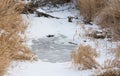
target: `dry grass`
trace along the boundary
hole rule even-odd
[[[82,16],[83,16],[85,24],[86,23],[95,22],[103,28],[108,28],[112,31],[112,35],[114,39],[115,37],[115,40],[120,40],[119,36],[120,38],[120,0],[101,0],[103,1],[99,0],[78,0],[78,6],[80,10]]]
[[[120,60],[115,58],[116,59],[107,59],[104,63],[104,64],[103,68],[99,69],[98,68],[98,72],[97,70],[93,75],[90,76],[120,76]]]
[[[108,70],[111,69],[116,68],[120,68],[120,60],[118,59],[109,59],[104,62],[104,67],[102,68]]]
[[[114,37],[115,38],[118,40],[120,36],[120,0],[109,0],[108,4],[109,5],[105,7],[98,16],[99,17],[97,17],[99,21],[96,22],[104,28],[106,28],[106,27],[111,29],[112,30],[112,34]]]
[[[59,4],[61,5],[67,3],[71,2],[71,0],[38,0],[35,2],[35,6],[36,5],[40,7],[47,5],[51,5],[55,6]]]
[[[22,12],[22,13],[27,14],[31,13],[32,14],[37,10],[35,9],[39,7],[33,3],[36,3],[34,2],[30,2],[26,4],[24,4],[24,8]]]
[[[113,59],[109,59],[105,61],[104,69],[105,67],[105,69],[114,68],[120,68],[120,45],[119,45],[115,48],[110,50],[110,53],[115,57]]]
[[[104,72],[99,75],[95,75],[98,76],[120,76],[120,70],[118,69],[114,69],[116,70],[108,70]]]
[[[118,48],[112,49],[112,51],[110,51],[114,56],[116,58],[112,59],[107,59],[104,63],[104,65],[102,69],[103,72],[101,73],[99,73],[96,75],[93,76],[120,76],[120,58],[119,60],[120,56],[120,52],[119,49],[120,51],[120,46],[116,47]]]
[[[1,0],[0,5],[0,76],[3,76],[4,72],[5,74],[6,69],[9,65],[12,60],[30,60],[32,56],[31,55],[33,55],[31,51],[29,49],[25,44],[22,43],[25,42],[25,38],[20,36],[23,35],[24,35],[25,30],[27,26],[25,22],[23,20],[22,16],[19,14],[23,11],[22,10],[23,7],[21,3],[15,3],[14,0]],[[31,56],[26,56],[26,54],[31,54],[29,55]]]
[[[83,15],[84,21],[86,23],[90,23],[98,12],[99,12],[107,5],[107,1],[109,0],[101,0],[103,1],[99,0],[78,0],[78,6],[80,10],[81,15]]]
[[[80,47],[76,50],[78,51],[73,51],[71,55],[73,60],[74,65],[75,63],[75,67],[77,67],[79,69],[85,69],[83,70],[88,69],[97,68],[99,65],[95,60],[94,58],[97,56],[98,56],[98,55],[95,49],[94,49],[89,46],[80,45]]]
[[[114,50],[113,48],[112,53],[115,54],[116,59],[119,59],[120,57],[120,45],[118,45]]]
[[[7,67],[9,66],[11,59],[9,55],[11,54],[8,54],[8,52],[1,53],[0,51],[0,76],[3,76],[5,72]]]

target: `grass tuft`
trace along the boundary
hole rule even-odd
[[[101,26],[102,28],[106,28],[111,30],[111,35],[114,40],[120,40],[119,36],[120,38],[120,0],[101,0],[103,1],[99,0],[78,0],[78,8],[80,9],[80,13],[83,17],[83,21],[86,23],[92,24],[90,23],[93,22],[94,22]]]
[[[98,55],[95,49],[94,49],[89,46],[80,45],[78,49],[76,50],[78,51],[72,51],[71,57],[72,55],[73,63],[76,65],[74,66],[78,68],[79,69],[83,69],[81,70],[89,69],[96,68],[100,65],[95,61],[95,57],[98,56]]]
[[[120,0],[109,0],[108,4],[109,5],[105,7],[100,13],[97,18],[98,18],[97,24],[98,23],[100,25],[102,26],[100,27],[107,28],[111,29],[112,33],[112,37],[113,36],[115,40],[119,40],[120,34]]]
[[[118,69],[114,69],[116,70],[108,70],[104,72],[99,75],[95,75],[98,76],[120,76],[120,70]]]
[[[33,54],[28,47],[24,44],[25,40],[24,33],[27,26],[27,25],[20,14],[21,13],[23,8],[23,4],[19,3],[17,3],[13,0],[1,0],[0,5],[0,76],[3,76],[6,71],[7,68],[12,60],[29,60],[31,59]],[[30,55],[31,56],[26,56],[26,55]]]
[[[84,20],[85,23],[89,23],[92,22],[97,13],[101,11],[107,4],[107,1],[109,0],[101,0],[103,1],[99,0],[78,0],[78,2],[77,3],[79,4],[77,4],[79,9],[80,9],[80,14],[83,16]]]

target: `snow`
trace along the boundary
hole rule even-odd
[[[89,70],[76,70],[73,66],[70,59],[70,54],[71,50],[75,49],[79,44],[89,45],[95,48],[96,48],[97,52],[99,52],[100,56],[94,59],[101,65],[103,65],[106,58],[110,58],[109,55],[106,55],[107,51],[104,51],[107,49],[112,46],[113,47],[115,47],[114,43],[112,43],[104,39],[105,40],[97,39],[99,40],[94,39],[90,39],[90,38],[85,36],[86,32],[91,32],[95,30],[97,30],[101,31],[98,26],[94,25],[86,25],[82,23],[82,22],[75,19],[74,18],[73,22],[68,22],[68,21],[67,17],[70,16],[74,17],[78,16],[78,12],[79,13],[76,9],[63,10],[61,9],[65,9],[69,7],[67,6],[65,7],[57,8],[53,8],[49,10],[45,10],[46,8],[46,7],[38,9],[38,11],[47,12],[47,13],[56,17],[60,17],[60,19],[51,18],[41,17],[37,17],[33,14],[31,14],[28,16],[29,20],[29,26],[26,32],[28,40],[27,43],[32,50],[37,53],[39,53],[36,55],[40,55],[40,60],[39,60],[35,62],[20,62],[16,61],[12,62],[10,68],[9,66],[8,71],[6,75],[4,76],[90,76],[94,71],[93,69]],[[55,37],[51,38],[47,38],[46,36],[48,35],[55,35]],[[71,42],[76,44],[78,45],[68,44]],[[24,18],[28,18],[24,15],[23,14]],[[54,10],[61,10],[63,11],[57,11]],[[50,11],[54,11],[56,12],[48,12]],[[81,16],[79,19],[83,20],[82,19]],[[43,46],[44,44],[45,42],[45,46]],[[68,48],[71,47],[73,48]],[[55,46],[56,45],[58,46]],[[66,47],[63,47],[64,46]]]
[[[39,60],[40,61],[29,63],[31,62],[13,62],[14,65],[11,65],[11,67],[16,67],[8,70],[12,70],[13,71],[9,71],[8,74],[10,76],[41,76],[39,75],[46,76],[80,76],[81,75],[81,71],[76,70],[71,68],[70,65],[72,63],[57,63],[43,62]],[[92,72],[88,70],[83,72],[87,72],[87,74],[83,76],[89,76],[87,75],[91,73]],[[14,66],[17,65],[18,65],[19,63],[19,66]]]
[[[40,8],[36,10],[43,13],[47,13],[45,11]]]
[[[71,15],[75,16],[77,14],[75,13],[70,12],[74,10],[69,11],[71,10],[67,11],[66,10],[64,11],[49,13],[50,14],[57,17],[60,16],[61,19],[51,18],[41,17],[37,17],[34,15],[33,14],[29,15],[29,21],[30,19],[29,24],[30,24],[26,32],[28,40],[28,45],[30,45],[30,49],[31,47],[33,51],[34,49],[34,51],[39,57],[40,58],[44,61],[59,62],[69,61],[71,60],[70,55],[71,52],[74,48],[75,50],[76,45],[70,44],[68,43],[71,42],[77,44],[74,39],[75,32],[78,27],[76,26],[76,22],[78,21],[74,20],[73,22],[68,22],[68,21],[67,17]],[[56,37],[50,38],[45,37],[48,35],[53,35]],[[66,17],[67,18],[62,18],[62,17]],[[41,11],[41,8],[40,9]]]
[[[58,34],[64,34],[70,38],[72,38],[70,37],[74,35],[74,32],[69,32],[71,31],[75,31],[75,23],[68,23],[66,19],[58,20],[51,18],[46,18],[42,17],[40,18],[37,17],[33,18],[31,23],[29,24],[33,26],[30,26],[29,31],[30,29],[29,37],[33,38],[37,38],[36,39],[50,34],[50,35],[54,34],[52,35],[56,34],[60,33]],[[65,28],[68,27],[70,28]]]
[[[73,68],[71,64],[71,61],[67,61],[67,60],[70,60],[70,53],[71,52],[70,49],[73,50],[71,49],[74,46],[71,44],[68,43],[68,42],[73,42],[74,40],[73,40],[73,37],[75,35],[75,32],[78,27],[76,26],[77,21],[76,20],[73,20],[72,24],[71,22],[68,22],[68,19],[67,18],[68,16],[76,16],[76,13],[75,12],[71,12],[71,11],[74,11],[72,10],[70,11],[70,10],[68,11],[68,10],[60,11],[60,12],[53,12],[53,13],[50,12],[49,14],[53,15],[53,16],[60,17],[61,19],[55,19],[55,18],[37,17],[34,14],[31,14],[27,16],[25,15],[22,16],[26,19],[28,18],[29,21],[29,26],[26,32],[26,34],[28,39],[27,44],[30,46],[30,48],[33,48],[31,46],[34,46],[34,45],[37,46],[36,43],[35,44],[33,44],[33,41],[37,40],[44,39],[40,41],[46,41],[46,42],[43,42],[43,43],[47,43],[45,44],[46,46],[43,46],[43,44],[40,45],[40,43],[42,43],[42,42],[39,43],[38,47],[37,47],[38,49],[36,50],[37,53],[39,53],[39,51],[41,51],[40,53],[42,54],[39,54],[43,56],[40,56],[40,60],[37,61],[36,62],[18,62],[18,61],[14,61],[11,63],[11,66],[8,68],[8,71],[7,74],[5,76],[39,76],[42,75],[42,76],[79,76],[82,75],[82,71],[79,71]],[[49,39],[46,39],[47,37],[46,37],[47,35],[55,35],[55,37],[53,39],[50,39],[50,38]],[[84,71],[88,73],[85,75],[84,76],[89,76],[89,74],[92,72],[87,70],[87,71]],[[40,9],[38,9],[38,11],[47,12],[42,10],[41,8]],[[43,47],[50,46],[48,49],[47,48],[43,48]],[[43,50],[45,50],[46,52],[40,50],[40,49],[43,48]],[[50,42],[51,40],[54,41],[54,44],[52,42]],[[43,47],[40,48],[40,46],[43,46]],[[50,61],[46,60],[49,59]],[[52,44],[53,46],[51,46]],[[57,46],[55,46],[56,44]],[[74,47],[76,47],[75,45]],[[43,57],[42,59],[41,57]],[[45,61],[47,61],[46,63]],[[46,59],[43,59],[46,58]],[[51,62],[54,61],[54,62]]]

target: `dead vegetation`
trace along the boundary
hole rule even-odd
[[[120,0],[109,0],[108,4],[109,5],[105,7],[100,13],[97,18],[98,18],[99,21],[97,22],[100,26],[101,24],[101,27],[106,28],[110,28],[112,32],[112,37],[113,35],[114,39],[119,40],[120,34]]]
[[[35,2],[30,2],[26,4],[24,4],[24,7],[22,11],[23,14],[33,14],[36,10],[38,7],[38,6],[33,3]]]
[[[108,70],[104,72],[99,75],[95,75],[98,76],[120,76],[120,70],[116,69],[112,69],[114,70]]]
[[[99,65],[95,60],[95,57],[99,56],[98,55],[98,54],[95,49],[94,49],[89,46],[80,45],[78,49],[76,50],[78,51],[73,51],[71,55],[71,56],[73,60],[73,64],[74,64],[76,68],[84,70],[87,69],[97,68]]]
[[[112,49],[111,53],[113,53],[114,54],[116,59],[119,59],[120,57],[120,45],[117,45],[117,47],[113,49]]]
[[[35,5],[39,6],[40,7],[47,5],[51,5],[56,7],[58,4],[60,5],[71,2],[71,0],[39,0],[37,1],[33,0],[35,1]]]
[[[96,39],[103,39],[108,38],[110,41],[112,39],[112,35],[111,35],[110,31],[104,30],[106,31],[91,31],[93,32],[86,31],[86,36],[89,37]]]
[[[80,10],[80,14],[83,16],[84,20],[85,23],[89,23],[92,22],[97,13],[101,11],[106,5],[107,4],[107,0],[101,0],[103,1],[99,0],[78,0],[77,4],[78,2],[78,6]]]
[[[104,63],[103,70],[107,70],[116,68],[120,68],[120,60],[118,59],[107,59]]]
[[[80,10],[80,13],[83,17],[83,21],[86,23],[91,24],[91,22],[94,22],[101,26],[103,28],[108,28],[110,29],[112,33],[111,33],[113,37],[115,40],[119,40],[120,38],[119,39],[120,35],[120,0],[101,0],[103,1],[99,0],[78,0],[78,6]]]
[[[109,59],[107,59],[104,63],[103,69],[102,67],[101,69],[103,70],[100,71],[95,75],[92,76],[120,76],[120,46],[116,46],[118,47],[114,49],[111,49],[113,50],[109,52],[111,53],[115,56],[113,58]],[[101,73],[101,71],[102,71],[102,72]]]
[[[115,57],[113,59],[109,59],[105,61],[105,65],[104,68],[116,68],[114,67],[119,68],[120,68],[120,45],[118,45],[118,46],[110,51],[110,53]]]
[[[33,55],[34,55],[24,43],[25,41],[24,33],[27,26],[27,25],[20,14],[22,11],[23,7],[21,3],[15,3],[14,0],[1,0],[0,5],[0,76],[3,76],[4,72],[5,74],[6,69],[9,65],[12,60],[31,60]],[[36,59],[35,57],[34,59]]]

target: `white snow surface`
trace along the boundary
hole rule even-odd
[[[89,39],[90,38],[85,37],[86,30],[93,28],[91,29],[96,30],[98,30],[98,27],[95,25],[86,25],[86,26],[83,24],[76,21],[78,20],[73,20],[73,22],[72,23],[68,22],[67,17],[70,16],[77,16],[78,12],[74,10],[66,10],[62,11],[49,13],[50,14],[57,17],[61,17],[61,19],[50,18],[42,17],[34,17],[36,16],[32,14],[28,16],[29,20],[29,26],[26,32],[28,40],[27,44],[29,45],[33,44],[30,42],[34,39],[37,39],[46,37],[46,35],[57,35],[61,34],[67,37],[67,39],[65,40],[60,40],[63,41],[69,41],[74,42],[78,44],[82,44],[89,45],[93,47],[97,47],[97,51],[101,54],[100,56],[96,58],[96,61],[101,65],[103,65],[105,60],[108,56],[106,54],[106,47],[108,48],[114,43],[111,43],[105,40],[97,40],[97,41]],[[6,75],[4,76],[90,76],[93,72],[93,70],[78,70],[74,69],[72,64],[70,63],[72,62],[55,63],[47,62],[41,61],[43,60],[39,60],[35,62],[23,62],[13,61],[8,69],[8,71]],[[41,9],[37,9],[40,11],[41,11]],[[24,17],[26,17],[25,14]],[[98,46],[96,45],[99,44]],[[109,45],[106,45],[107,44]]]
[[[13,63],[14,64],[9,67],[12,67],[8,69],[11,70],[4,76],[80,76],[82,75],[82,71],[79,71],[74,69],[70,67],[71,65],[71,63],[57,63],[43,62],[39,60],[40,61],[34,62],[18,62],[14,61]],[[87,74],[83,76],[88,76],[88,74],[93,73],[89,70],[87,70],[83,72],[87,72]]]
[[[29,31],[30,29],[30,33],[27,35],[31,35],[29,37],[33,38],[37,38],[35,39],[40,38],[42,37],[51,34],[49,35],[60,34],[64,34],[70,38],[72,37],[70,36],[73,36],[75,32],[75,23],[68,23],[66,19],[61,19],[63,20],[59,19],[61,20],[58,19],[58,20],[51,18],[46,18],[42,17],[40,18],[36,17],[31,20],[33,20],[30,24]],[[70,28],[65,28],[68,27]]]

